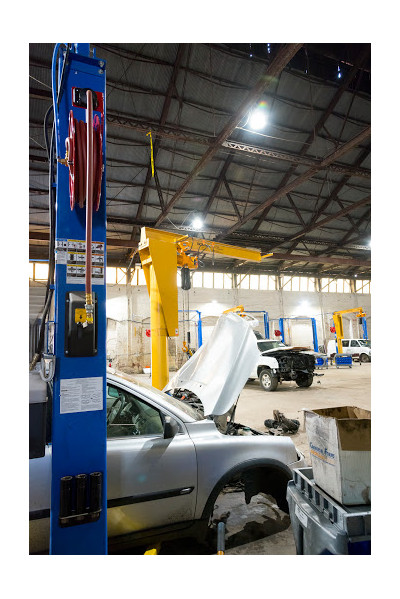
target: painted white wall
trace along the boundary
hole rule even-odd
[[[367,315],[367,324],[369,333],[371,329],[371,296],[367,294],[243,290],[239,289],[217,289],[193,288],[187,293],[190,310],[201,310],[203,321],[203,342],[207,339],[218,316],[225,310],[242,304],[247,311],[268,311],[270,321],[270,335],[274,338],[274,330],[279,328],[278,317],[303,316],[316,318],[318,341],[319,345],[323,345],[335,336],[328,330],[333,324],[331,316],[333,311],[362,306]],[[146,334],[146,329],[150,329],[150,304],[146,286],[114,285],[107,285],[107,355],[111,357],[115,365],[129,367],[139,371],[144,366],[150,365],[150,339]],[[285,340],[296,345],[312,346],[312,330],[308,320],[302,321],[285,321]],[[30,319],[34,320],[38,312],[42,310],[45,291],[44,285],[30,283]],[[180,336],[169,340],[170,367],[179,366],[185,357],[181,350],[183,338],[181,330]],[[345,336],[362,336],[362,329],[353,315],[344,315],[343,320]],[[196,347],[197,329],[194,321],[190,326],[192,344]],[[262,314],[253,315],[259,319],[258,331],[263,332]],[[179,308],[182,308],[182,292],[179,288],[178,296]]]
[[[189,309],[201,311],[203,320],[203,341],[207,340],[217,316],[227,309],[242,304],[247,311],[267,311],[270,319],[270,336],[274,338],[274,330],[279,328],[278,323],[279,317],[316,317],[318,343],[320,347],[335,336],[328,330],[333,324],[331,315],[333,311],[362,306],[367,315],[367,324],[369,332],[371,327],[371,298],[369,294],[315,292],[267,291],[232,289],[217,289],[193,288],[185,294],[189,300]],[[116,286],[107,286],[107,317],[119,320],[118,327],[110,327],[108,334],[108,354],[113,353],[113,359],[121,365],[141,368],[142,362],[148,365],[150,357],[150,340],[145,334],[145,329],[149,327],[150,306],[147,288],[143,286]],[[304,345],[312,347],[312,332],[310,320],[285,321],[285,341],[295,345]],[[170,339],[169,347],[171,366],[182,361],[181,345],[183,340],[181,334],[179,339]],[[343,317],[345,335],[350,336],[352,325],[354,336],[362,336],[362,330],[353,314]],[[254,315],[259,321],[258,331],[263,332],[262,314]],[[178,297],[179,308],[182,309],[182,292],[179,288]],[[195,345],[195,327],[191,327],[191,341]],[[131,333],[127,334],[130,326]]]

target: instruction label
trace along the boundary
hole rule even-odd
[[[67,268],[66,275],[66,284],[84,284],[86,271],[85,263],[86,257],[86,244],[85,240],[64,239],[56,239],[56,262],[59,264],[66,264]],[[104,243],[100,242],[92,241],[92,285],[96,285],[104,284],[105,280],[105,272]]]
[[[89,378],[60,379],[60,414],[102,410],[103,408],[103,377],[87,377]]]
[[[307,528],[308,520],[308,518],[306,514],[301,510],[297,504],[295,506],[295,514],[298,518],[302,525],[306,528]]]

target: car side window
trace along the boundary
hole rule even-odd
[[[342,341],[342,346],[345,347],[349,347],[349,342],[348,340],[346,341]]]
[[[351,347],[359,347],[359,345],[357,341],[356,340],[352,340],[351,343]]]
[[[113,385],[107,384],[107,438],[140,436],[147,435],[159,435],[163,434],[164,427],[160,412],[156,409],[132,394]]]

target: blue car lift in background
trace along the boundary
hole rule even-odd
[[[101,184],[99,209],[92,212],[92,243],[86,244],[86,222],[90,215],[86,216],[86,206],[70,205],[71,168],[78,159],[78,137],[75,138],[75,155],[71,135],[71,116],[76,120],[74,128],[85,127],[85,151],[91,147],[87,130],[90,125],[97,133],[95,148],[102,150],[102,164],[105,165],[105,62],[91,54],[89,44],[56,44],[54,51],[52,68],[54,121],[57,159],[55,248],[56,254],[54,295],[55,299],[55,372],[53,382],[52,419],[52,470],[50,524],[50,554],[107,554],[106,403],[106,291],[105,278],[106,256],[106,198],[105,169],[103,165],[96,183],[94,170],[93,181],[94,189]],[[93,291],[89,300],[85,284],[86,263],[91,265]],[[69,154],[64,158],[67,137],[69,140]],[[92,249],[92,256],[85,254],[86,246]],[[93,158],[98,167],[99,154]],[[86,175],[91,172],[88,161]],[[75,186],[79,183],[75,170]],[[89,110],[91,97],[94,107]]]
[[[316,319],[312,317],[311,318],[303,317],[286,317],[282,318],[279,318],[279,328],[281,332],[282,342],[285,343],[284,330],[284,320],[310,320],[312,325],[313,345],[314,351],[318,353],[318,343],[316,323]]]

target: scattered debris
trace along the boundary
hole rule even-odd
[[[272,435],[293,434],[298,431],[300,425],[300,421],[295,419],[289,419],[285,417],[283,413],[279,412],[279,410],[274,410],[273,413],[274,419],[266,419],[264,422],[265,427],[269,429],[268,433]]]

